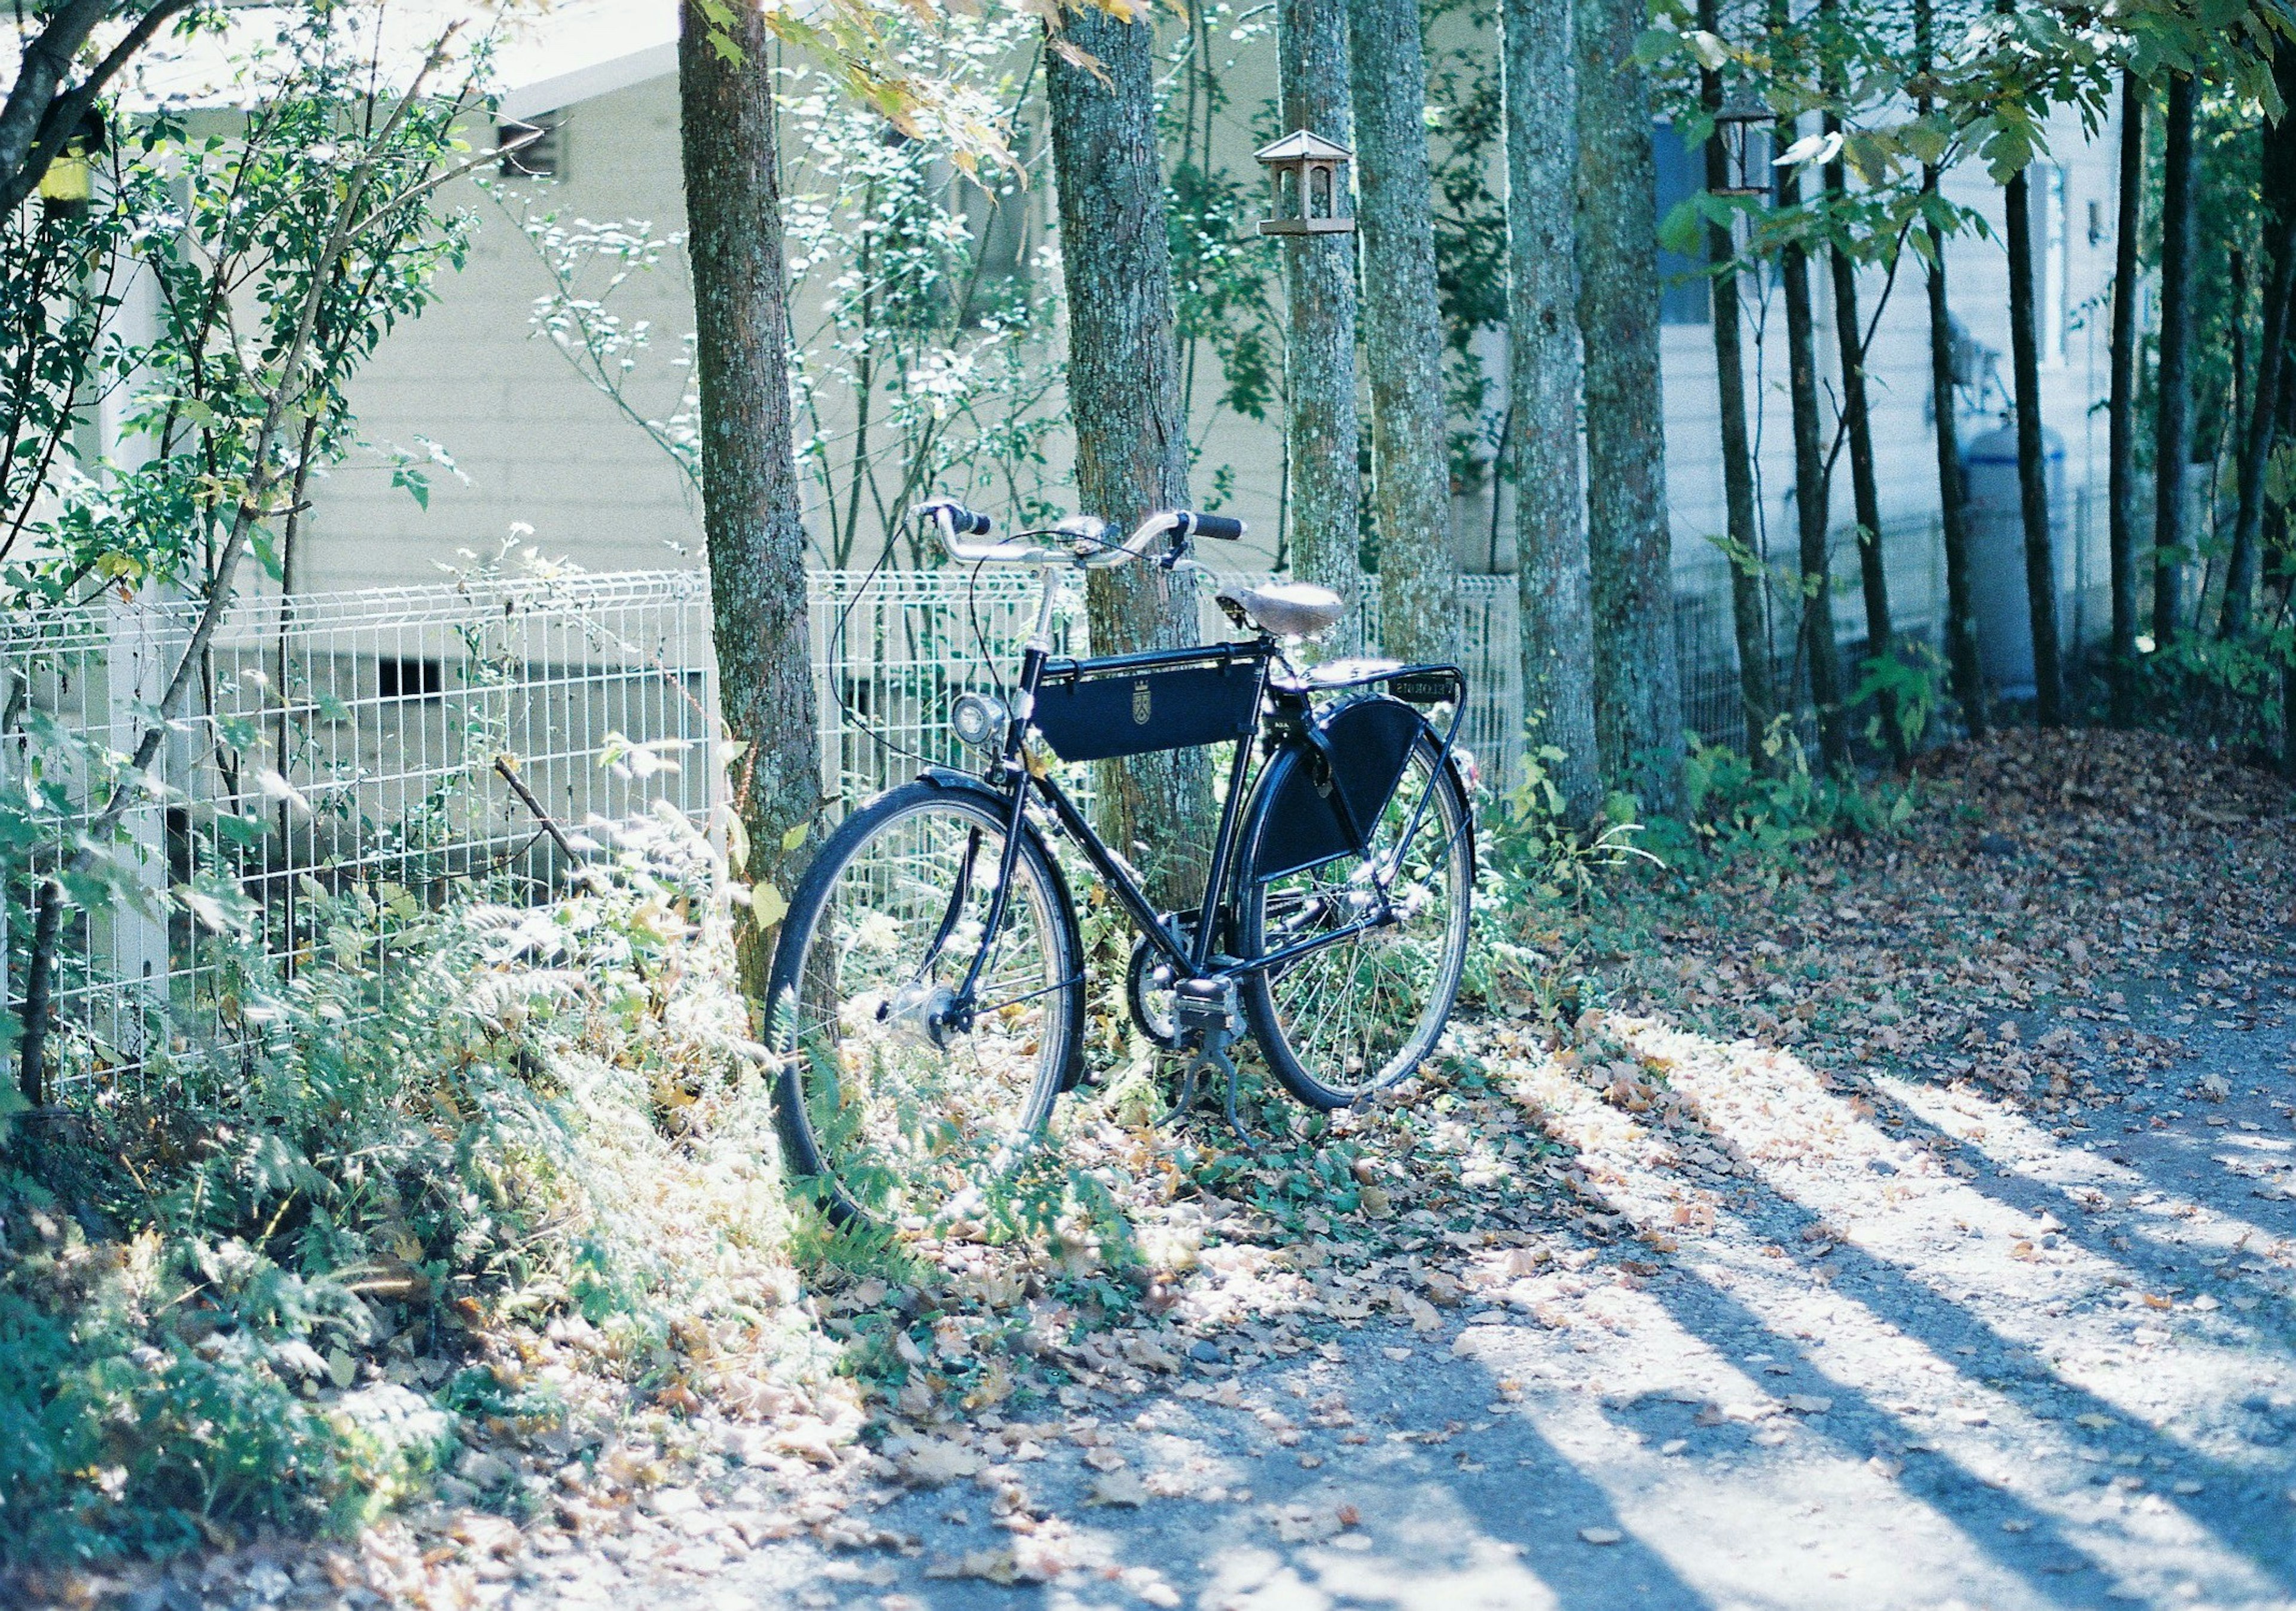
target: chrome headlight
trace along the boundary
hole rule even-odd
[[[991,748],[1001,746],[1009,723],[1009,711],[999,699],[977,692],[965,692],[954,700],[950,721],[958,738],[969,747]]]

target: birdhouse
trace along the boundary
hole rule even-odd
[[[37,189],[44,203],[53,209],[76,211],[86,209],[93,194],[93,160],[105,147],[105,126],[101,114],[90,110],[51,161]]]
[[[1710,188],[1715,195],[1762,198],[1773,195],[1775,185],[1771,158],[1775,114],[1759,103],[1732,103],[1715,112],[1715,137],[1720,143],[1724,158],[1724,184]]]
[[[1300,235],[1352,233],[1356,225],[1349,209],[1346,167],[1352,156],[1349,150],[1302,128],[1255,152],[1255,159],[1269,170],[1275,216],[1260,221],[1258,231],[1263,235]]]

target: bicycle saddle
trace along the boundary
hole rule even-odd
[[[1242,625],[1281,637],[1308,639],[1333,626],[1344,612],[1344,601],[1335,592],[1321,586],[1300,582],[1277,582],[1257,587],[1237,585],[1221,589],[1215,597],[1233,619]]]

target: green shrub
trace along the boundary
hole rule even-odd
[[[1875,833],[1899,826],[1910,817],[1918,801],[1913,785],[1881,781],[1870,785],[1828,777],[1811,770],[1806,750],[1785,716],[1774,723],[1763,743],[1763,766],[1735,749],[1692,738],[1685,765],[1685,820],[1654,837],[1669,860],[1707,858],[1725,863],[1751,862],[1775,869],[1791,862],[1800,848],[1825,836],[1841,832]]]
[[[709,847],[682,818],[627,832],[616,862],[540,912],[472,904],[436,912],[306,885],[321,942],[288,978],[229,926],[234,901],[217,892],[221,1035],[148,1069],[144,1084],[9,1138],[18,1166],[0,1175],[0,1559],[26,1562],[168,1552],[223,1529],[267,1523],[306,1532],[353,1527],[406,1495],[451,1451],[459,1416],[550,1415],[530,1394],[511,1407],[488,1396],[487,1371],[463,1371],[430,1402],[381,1375],[414,1348],[480,1362],[502,1329],[575,1313],[604,1332],[609,1363],[640,1378],[659,1367],[674,1314],[757,1316],[781,1303],[782,1211],[759,1066],[733,992],[723,905]]]

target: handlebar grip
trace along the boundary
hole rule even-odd
[[[921,505],[917,511],[918,517],[929,520],[945,515],[949,519],[952,535],[958,536],[987,536],[991,532],[993,523],[989,516],[969,510],[951,500],[941,499]]]
[[[1182,529],[1186,535],[1223,541],[1239,541],[1246,531],[1245,523],[1240,519],[1217,515],[1189,512],[1182,515]]]

